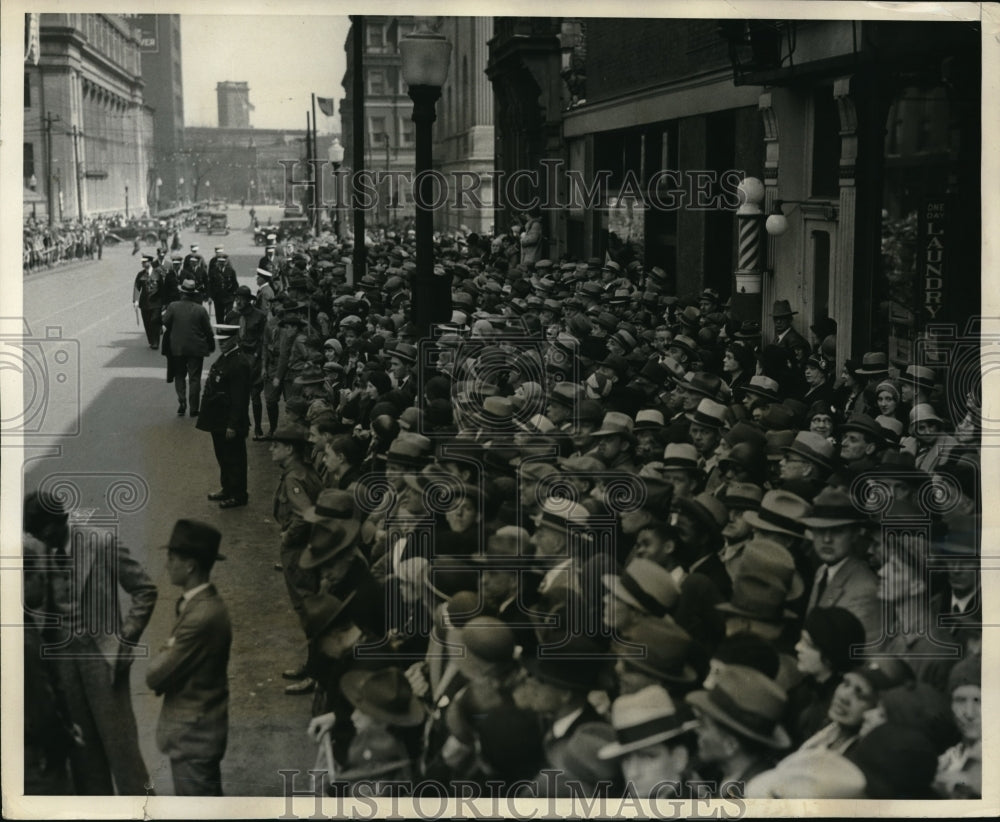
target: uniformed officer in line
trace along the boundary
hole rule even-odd
[[[307,303],[294,302],[285,307],[281,322],[285,329],[283,333],[277,372],[272,381],[274,387],[279,388],[286,401],[301,394],[301,385],[295,384],[295,379],[309,361],[309,351],[306,332],[307,322],[305,313],[307,309]]]
[[[249,430],[249,406],[251,379],[251,363],[240,351],[239,325],[218,325],[216,329],[221,354],[211,366],[203,391],[196,428],[211,433],[215,455],[219,466],[221,489],[208,494],[208,499],[219,503],[219,507],[225,509],[246,506],[248,501],[246,440]]]
[[[182,271],[182,266],[183,258],[178,254],[173,254],[170,266],[165,266],[161,265],[160,269],[163,273],[162,298],[162,304],[165,308],[172,302],[180,299],[180,285],[183,280]]]
[[[256,271],[256,280],[258,288],[256,299],[257,307],[266,313],[269,313],[270,307],[276,296],[272,283],[273,274],[267,269],[258,267]]]
[[[281,394],[281,380],[275,382],[284,338],[287,334],[287,326],[281,325],[282,309],[281,301],[275,300],[271,302],[265,331],[262,357],[263,397],[269,425],[268,438],[275,432],[279,418],[279,402]]]
[[[235,301],[236,293],[239,286],[236,274],[223,247],[215,247],[215,256],[208,262],[208,294],[215,307],[216,321],[220,324],[227,322],[226,316],[232,308]]]
[[[133,292],[133,306],[139,309],[150,349],[158,349],[162,327],[161,323],[163,282],[163,275],[159,267],[153,268],[154,255],[145,252],[142,256],[142,268],[135,277]]]
[[[273,239],[275,235],[268,235],[268,243],[265,248],[265,254],[258,260],[257,268],[270,272],[273,276],[277,274],[279,268],[278,261],[276,257],[276,245]]]
[[[183,259],[183,279],[191,279],[195,281],[199,293],[203,299],[208,298],[208,290],[207,267],[204,257],[199,252],[199,246],[196,244],[191,244],[189,253]]]
[[[302,569],[299,563],[300,557],[308,545],[311,526],[304,516],[313,505],[322,488],[322,480],[305,458],[310,446],[307,429],[297,425],[286,425],[276,430],[271,436],[271,460],[277,464],[282,472],[275,491],[273,503],[273,515],[281,530],[280,547],[280,562],[292,606],[305,628],[303,598],[318,590],[319,577],[317,571]],[[312,692],[315,682],[306,675],[304,662],[299,668],[283,672],[283,678],[299,680],[286,688],[286,693],[293,695]]]
[[[239,286],[236,291],[235,306],[227,315],[226,322],[239,326],[240,345],[243,352],[251,361],[251,403],[254,421],[254,441],[263,440],[262,421],[263,357],[268,321],[267,314],[254,306],[252,294],[248,286]]]

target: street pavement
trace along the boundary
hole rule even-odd
[[[24,488],[29,491],[44,483],[71,483],[78,496],[75,507],[89,514],[93,523],[110,516],[120,539],[151,574],[159,589],[158,605],[142,640],[153,655],[170,634],[180,590],[170,585],[165,566],[165,545],[177,518],[197,518],[217,527],[224,534],[221,549],[228,559],[217,564],[212,577],[230,611],[234,636],[230,664],[230,736],[222,771],[224,792],[233,796],[281,796],[283,782],[278,770],[312,768],[317,752],[306,736],[311,696],[285,696],[280,672],[303,661],[306,647],[286,594],[282,574],[273,567],[278,560],[278,529],[272,518],[272,496],[277,477],[266,442],[248,440],[249,506],[223,511],[205,497],[220,486],[209,433],[196,430],[193,417],[177,418],[174,386],[165,382],[166,361],[159,352],[149,348],[132,306],[132,283],[141,263],[129,243],[105,247],[102,260],[75,263],[24,277],[24,314],[42,364],[25,370],[25,404],[32,406],[32,424],[46,435],[26,438]],[[256,291],[254,271],[263,249],[253,245],[248,209],[229,207],[230,235],[181,232],[184,253],[194,241],[208,260],[216,245],[224,245],[241,282]],[[141,749],[158,795],[172,794],[169,761],[156,748],[154,734],[161,701],[144,684],[149,657],[136,661],[131,681]],[[280,208],[257,207],[259,219],[280,218]],[[202,378],[207,374],[214,355],[206,359]],[[78,347],[79,372],[72,365]]]

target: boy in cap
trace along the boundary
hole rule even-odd
[[[218,552],[221,535],[215,528],[200,522],[182,519],[176,522],[167,548],[167,567],[171,582],[184,591],[177,607],[177,617],[169,639],[150,663],[145,682],[155,693],[164,697],[157,732],[157,745],[170,758],[175,796],[222,796],[220,764],[225,752],[228,733],[228,664],[232,634],[228,611],[210,579],[215,562],[226,558]],[[189,718],[195,715],[199,718],[193,725]]]

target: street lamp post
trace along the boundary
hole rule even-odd
[[[336,188],[334,209],[331,222],[334,236],[340,238],[339,221],[340,202],[342,194],[339,177],[337,175],[344,157],[345,151],[338,138],[335,136],[328,150],[328,156],[332,166]]]
[[[129,190],[128,185],[124,185],[125,205],[125,216],[127,220],[129,216]]]
[[[411,119],[415,125],[415,179],[417,183],[415,214],[416,254],[416,269],[411,289],[413,320],[421,337],[430,337],[431,324],[450,321],[451,316],[450,275],[434,274],[433,245],[433,213],[430,207],[433,181],[429,173],[432,169],[432,125],[436,118],[436,101],[441,97],[441,87],[447,79],[452,45],[445,37],[431,30],[427,18],[417,18],[417,28],[413,33],[401,39],[399,44],[403,77],[414,105]]]

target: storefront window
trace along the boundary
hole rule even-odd
[[[886,347],[892,360],[912,362],[916,337],[928,324],[945,319],[946,265],[948,240],[945,229],[950,210],[951,176],[955,160],[950,141],[949,102],[945,88],[939,84],[903,88],[889,107],[886,124],[887,132],[881,230],[881,269],[875,283],[872,345],[876,348]]]

